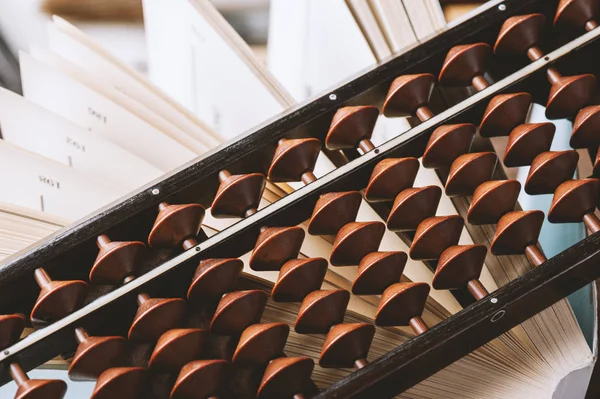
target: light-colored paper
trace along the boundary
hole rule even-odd
[[[0,201],[45,212],[72,220],[78,219],[88,214],[118,198],[119,189],[109,185],[104,182],[85,175],[73,169],[54,161],[20,149],[0,139],[0,168],[3,172],[0,176],[0,183],[3,188],[0,192]]]
[[[128,192],[160,176],[162,172],[154,166],[101,137],[86,130],[42,107],[27,100],[19,95],[5,89],[0,89],[0,123],[3,137],[6,141],[22,148],[62,163],[87,175],[112,183],[120,189],[120,195],[124,195]]]
[[[48,25],[48,34],[50,49],[75,64],[101,79],[103,83],[111,86],[115,89],[143,105],[157,115],[168,121],[202,144],[207,148],[212,148],[219,144],[223,139],[218,133],[212,130],[184,107],[169,97],[161,90],[144,77],[98,45],[81,31],[63,19],[55,16],[52,23]]]
[[[24,97],[93,132],[136,155],[165,173],[194,158],[196,154],[161,132],[145,121],[76,79],[26,53],[20,52],[20,60]]]
[[[284,109],[278,101],[233,48],[228,45],[225,39],[189,0],[144,0],[144,13],[147,32],[151,79],[175,98],[184,104],[211,127],[228,139],[240,134],[280,112]],[[248,101],[250,97],[253,104],[249,106]]]

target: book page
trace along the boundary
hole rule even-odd
[[[122,195],[160,176],[162,172],[154,166],[99,136],[94,134],[8,90],[0,88],[0,125],[3,138],[8,142],[27,150],[57,161],[83,173],[97,178],[123,188]],[[107,163],[107,154],[110,154],[110,161]]]
[[[332,88],[363,70],[376,64],[376,59],[358,25],[347,6],[344,0],[332,0],[328,1],[308,0],[309,4],[309,23],[307,61],[308,65],[306,79],[309,97],[323,92]]]
[[[202,154],[208,150],[206,146],[194,139],[171,123],[153,112],[141,104],[113,88],[102,79],[81,68],[57,54],[45,49],[35,47],[30,50],[30,55],[42,62],[60,71],[64,74],[72,78],[121,107],[126,111],[139,118],[157,130],[198,155]]]
[[[370,7],[369,3],[363,0],[346,0],[346,3],[360,27],[372,50],[378,61],[380,61],[392,55],[392,52],[380,27],[377,20]]]
[[[369,3],[374,13],[391,48],[392,52],[396,53],[409,46],[417,42],[417,39],[407,14],[401,0],[369,0]]]
[[[68,220],[64,219],[38,211],[5,203],[0,203],[0,261],[51,234],[70,223]]]
[[[267,46],[267,65],[269,70],[293,97],[298,102],[302,101],[309,96],[305,81],[306,77],[306,66],[307,37],[311,22],[308,18],[309,1],[270,0],[269,9],[269,22]]]
[[[427,6],[426,1],[422,0],[403,0],[403,3],[416,35],[419,41],[424,40],[436,32],[436,27],[433,21],[431,20]]]
[[[20,62],[24,96],[28,99],[66,118],[138,156],[162,171],[167,172],[194,158],[196,154],[191,151],[156,129],[145,121],[63,72],[22,52],[20,56]]]
[[[154,113],[176,126],[194,139],[199,141],[208,148],[213,148],[222,142],[223,138],[185,108],[172,99],[165,93],[140,74],[103,49],[77,28],[61,18],[55,16],[52,23],[48,23],[48,33],[50,49],[90,73],[102,79],[103,83],[107,84],[132,99],[138,102]]]
[[[102,181],[83,174],[73,169],[54,161],[20,149],[0,139],[0,168],[6,172],[0,174],[0,183],[4,189],[0,191],[0,201],[19,206],[41,211],[72,220],[77,219],[96,210],[114,200],[118,197],[121,190]]]
[[[269,89],[256,75],[252,69],[218,33],[196,8],[186,0],[144,0],[144,13],[147,32],[151,79],[161,87],[190,108],[197,116],[228,139],[240,134],[284,110],[284,106],[276,99]]]

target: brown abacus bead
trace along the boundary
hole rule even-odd
[[[384,292],[379,303],[375,318],[375,324],[379,326],[410,326],[417,335],[421,334],[429,329],[421,318],[430,289],[429,285],[425,283],[412,283],[401,282],[388,287]]]
[[[338,192],[321,194],[314,208],[313,213],[308,223],[308,232],[312,235],[333,235],[337,233],[341,227],[348,223],[355,221],[362,199],[361,193],[357,191],[351,191],[347,192]]]
[[[67,389],[66,383],[61,380],[37,380],[39,379],[30,380],[19,364],[13,363],[9,365],[9,373],[17,385],[17,391],[15,395],[15,399],[62,399]],[[13,314],[9,315],[0,315],[0,349],[4,349],[11,345],[18,340],[24,329],[25,325],[25,316],[18,314]]]
[[[137,294],[138,309],[128,332],[128,339],[151,341],[159,338],[162,334],[178,325],[185,311],[185,301],[180,298],[152,298],[146,293]],[[192,237],[197,235],[204,215],[204,208],[199,205],[170,205],[162,203],[158,206],[161,210],[149,238],[150,245],[177,245],[184,242],[184,249],[188,244],[190,248],[196,244]],[[136,242],[113,242],[105,235],[100,235],[97,240],[100,251],[90,275],[90,281],[116,284],[122,281],[125,284],[135,279],[134,274],[137,267],[136,263],[143,248],[143,244]],[[191,222],[183,220],[186,214],[193,219]],[[196,232],[191,235],[190,230]]]
[[[144,368],[138,367],[114,367],[106,370],[99,376],[92,395],[90,399],[104,399],[127,398],[136,398],[139,394],[144,382],[145,372]]]
[[[537,13],[533,14],[509,17],[502,25],[494,46],[494,52],[501,54],[516,54],[541,52],[536,49],[532,49],[539,44],[542,32],[545,25],[545,15]],[[531,58],[536,54],[527,54]]]
[[[600,143],[600,106],[596,105],[592,106],[586,107],[579,111],[575,119],[569,145],[573,148],[596,148]]]
[[[585,74],[574,76],[563,77],[556,68],[550,67],[547,71],[547,77],[552,86],[550,92],[546,108],[546,115],[550,120],[572,116],[580,109],[588,103],[595,89],[596,79],[592,74]],[[527,15],[511,17],[506,20],[502,26],[493,50],[498,54],[505,53],[519,54],[526,53],[530,61],[536,61],[545,55],[538,46],[545,23],[545,16],[541,14],[531,14]]]
[[[257,392],[257,398],[274,399],[287,398],[304,399],[303,391],[309,386],[314,364],[312,359],[304,357],[283,357],[271,361],[265,370]]]
[[[211,332],[218,334],[227,335],[239,334],[246,328],[251,325],[259,322],[265,308],[268,296],[266,292],[262,290],[248,290],[244,291],[236,291],[225,294],[221,299],[216,309],[211,322],[210,327]]]
[[[295,332],[302,334],[322,334],[327,333],[332,326],[343,322],[344,315],[350,299],[350,292],[340,289],[338,290],[323,290],[313,291],[304,298],[294,325]]]
[[[537,245],[538,239],[544,219],[544,213],[535,209],[534,211],[516,211],[510,212],[503,216],[498,222],[496,229],[495,235],[490,246],[491,253],[495,255],[516,255],[525,254],[529,260],[533,265],[538,266],[546,261],[546,257]]]
[[[248,327],[242,332],[236,349],[232,358],[232,363],[243,363],[257,365],[267,364],[271,360],[284,355],[284,349],[289,333],[289,326],[284,323],[270,323],[266,324],[255,324]]]
[[[368,254],[377,250],[385,232],[385,225],[381,222],[376,221],[372,222],[353,222],[347,224],[339,230],[334,242],[330,257],[330,263],[334,266],[345,266],[358,265],[363,258]]]
[[[450,247],[444,251],[440,257],[432,283],[433,288],[439,290],[449,290],[461,288],[466,285],[468,289],[475,299],[479,300],[488,295],[488,292],[479,280],[480,275],[484,265],[487,249],[484,245],[460,245]]]
[[[414,184],[419,167],[418,159],[411,157],[405,158],[390,158],[380,161],[374,168],[364,193],[365,199],[370,202],[387,201],[391,201],[403,190],[410,187]]]
[[[24,329],[25,325],[25,316],[21,314],[11,314],[7,315],[0,315],[0,351],[8,347],[17,341],[21,335]]]
[[[9,373],[17,385],[17,390],[14,399],[59,399],[63,398],[67,390],[67,386],[65,382],[61,380],[51,380],[29,379],[27,375],[18,363],[11,363],[9,367]]]
[[[502,94],[494,96],[489,103],[484,113],[479,129],[481,137],[491,137],[508,136],[511,131],[519,125],[525,122],[532,103],[532,97],[529,93],[522,92],[518,93]]]
[[[483,76],[486,70],[492,51],[489,45],[485,43],[477,43],[475,44],[463,45],[455,46],[448,52],[439,75],[438,80],[441,84],[460,86],[473,85],[479,92],[490,85]]]
[[[560,0],[553,24],[565,23],[577,27],[584,27],[585,31],[590,31],[594,29],[598,26],[596,19],[599,13],[600,5],[596,0]]]
[[[504,165],[507,167],[529,166],[539,154],[549,151],[553,140],[556,128],[554,124],[550,123],[536,123],[534,124],[522,124],[518,126],[510,133],[506,147],[504,157]]]
[[[192,302],[200,302],[203,298],[212,297],[218,297],[231,290],[235,285],[243,269],[243,263],[240,259],[234,258],[226,259],[210,259],[202,260],[197,268],[187,293],[188,300]]]
[[[495,224],[505,214],[513,210],[518,199],[521,188],[520,182],[516,180],[495,180],[482,183],[474,192],[467,215],[467,220],[470,224],[474,225]]]
[[[576,150],[570,150],[566,151],[551,151],[542,153],[535,158],[532,163],[524,186],[525,192],[530,195],[549,194],[553,193],[560,184],[568,180],[572,179],[576,171],[579,156]]]
[[[401,192],[395,199],[386,223],[389,230],[394,231],[415,231],[420,223],[427,218],[435,216],[442,194],[441,188],[437,186],[425,186],[427,187],[409,188]]]
[[[368,364],[366,359],[375,333],[375,326],[365,323],[347,323],[334,326],[327,334],[319,360],[319,366],[326,368],[354,368],[358,369],[362,368]]]
[[[398,77],[393,81],[387,94],[386,99],[382,108],[382,113],[387,117],[411,116],[415,115],[422,123],[434,116],[428,106],[431,94],[435,85],[435,77],[427,73],[422,74],[406,75]]]
[[[337,110],[334,116],[325,140],[325,145],[328,150],[338,150],[360,148],[365,153],[376,148],[370,140],[379,114],[378,108],[374,106],[347,106]]]
[[[433,260],[438,259],[442,252],[449,247],[457,244],[464,224],[462,217],[458,215],[452,215],[450,216],[441,216],[431,217],[426,219],[420,223],[416,231],[409,253],[410,257],[415,260]]]
[[[599,179],[591,178],[593,179],[573,180],[567,181],[563,183],[556,189],[548,214],[548,220],[552,223],[574,223],[583,221],[587,228],[593,233],[600,231],[600,222],[594,213],[598,203],[599,197],[600,183]]]
[[[305,185],[317,180],[313,172],[321,147],[320,141],[314,138],[307,138],[303,139],[280,139],[267,175],[272,182],[285,182],[302,181]]]
[[[60,380],[30,380],[20,366],[16,362],[9,365],[9,371],[18,388],[15,397],[17,399],[59,399],[63,397],[66,391],[67,387],[64,381]],[[25,317],[20,314],[12,314],[10,315],[0,315],[0,349],[4,349],[16,342],[24,330],[25,324]]]
[[[164,333],[169,330],[174,328],[180,324],[186,309],[186,302],[180,298],[151,298],[147,293],[141,293],[137,295],[138,308],[128,332],[128,340],[152,341],[156,340]]]
[[[172,389],[170,396],[171,399],[202,399],[216,397],[222,390],[226,379],[228,364],[225,360],[217,359],[219,360],[201,360],[193,361],[187,364],[182,368]]]
[[[35,270],[34,275],[36,281],[41,290],[37,300],[32,310],[30,317],[34,324],[43,324],[59,320],[75,311],[82,306],[86,296],[88,288],[88,284],[80,280],[52,281],[44,269],[40,268]]]
[[[236,175],[232,175],[226,170],[222,170],[219,174],[220,185],[213,201],[211,208],[211,213],[214,217],[219,218],[237,217],[241,218],[250,216],[257,211],[266,183],[265,175],[259,173],[255,173]]]
[[[107,235],[103,234],[97,237],[97,244],[99,252],[89,274],[89,279],[92,284],[109,284],[114,285],[122,283],[123,279],[134,274],[140,262],[140,259],[145,249],[145,245],[141,242],[137,241],[111,241]]]
[[[452,163],[445,186],[445,192],[447,196],[467,196],[472,195],[476,188],[481,184],[491,179],[497,162],[497,157],[495,153],[491,152],[480,152],[461,155]]]
[[[148,244],[152,247],[173,247],[182,245],[183,249],[187,250],[197,245],[196,236],[199,234],[205,214],[204,206],[197,204],[171,205],[165,202],[163,202],[158,205],[159,212],[150,233],[148,237]]]
[[[148,363],[148,367],[156,369],[171,371],[178,370],[187,363],[193,360],[201,353],[208,335],[206,330],[195,328],[188,328],[186,329],[173,329],[166,332],[160,336],[154,348]]]
[[[304,230],[298,226],[290,227],[263,227],[260,233],[249,261],[249,265],[252,270],[259,271],[270,271],[279,270],[285,262],[298,257],[301,246],[305,236]]]
[[[273,287],[271,294],[272,299],[276,302],[300,302],[311,292],[320,288],[327,272],[328,264],[327,260],[323,258],[309,258],[305,259],[294,259],[286,262],[280,271],[276,282]]]
[[[352,293],[356,295],[379,295],[389,286],[394,283],[399,282],[405,267],[408,258],[405,252],[397,251],[399,252],[372,252],[365,256],[360,262],[355,279],[352,286]]]
[[[449,167],[456,158],[468,152],[470,148],[477,129],[473,124],[466,123],[464,124],[444,125],[434,130],[430,137],[422,158],[422,163],[425,168],[442,168]]]
[[[102,372],[109,368],[114,366],[121,360],[122,356],[126,349],[126,340],[120,336],[90,336],[84,328],[76,328],[75,335],[78,345],[73,358],[69,366],[68,373],[70,379],[75,381],[86,380],[96,380]]]

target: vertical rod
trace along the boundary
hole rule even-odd
[[[588,30],[588,32],[598,27],[598,25],[596,21],[595,20],[591,20],[587,22],[586,21],[585,28],[587,32]]]
[[[425,322],[423,321],[421,317],[417,316],[410,319],[409,324],[410,326],[417,335],[423,334],[425,332],[429,329]]]
[[[589,213],[585,215],[584,214],[583,220],[587,228],[593,233],[600,231],[600,220],[593,213]]]
[[[112,242],[111,241],[109,237],[105,234],[102,234],[97,237],[97,245],[100,250]]]
[[[19,364],[15,363],[11,363],[10,366],[10,374],[12,378],[18,386],[20,386],[30,379],[28,377],[26,374],[22,369]]]
[[[192,248],[198,244],[196,240],[193,238],[187,238],[182,244],[184,250],[188,250],[188,249]]]
[[[140,306],[144,303],[150,299],[150,297],[148,294],[144,293],[140,293],[139,295],[138,293],[137,300],[139,306],[140,304]]]
[[[539,266],[544,263],[547,259],[546,257],[541,250],[537,245],[532,244],[532,245],[527,246],[525,250],[525,254],[530,262],[535,266]]]
[[[555,68],[548,68],[547,73],[548,80],[551,84],[555,84],[562,78],[562,74]]]
[[[84,341],[89,338],[89,336],[87,332],[82,328],[80,327],[75,329],[75,333],[76,339],[78,343],[82,343]]]
[[[307,185],[317,180],[316,176],[311,172],[313,171],[306,171],[306,172],[302,174],[301,179],[304,184]]]
[[[354,365],[356,369],[360,369],[368,365],[368,361],[365,359],[357,359],[356,361],[355,359]]]
[[[424,122],[434,117],[434,115],[428,106],[422,106],[418,108],[417,107],[416,114],[417,118],[422,122]]]
[[[469,292],[473,295],[476,300],[480,300],[486,296],[490,294],[489,293],[479,280],[475,279],[468,282],[467,289],[468,287]]]
[[[40,268],[37,268],[34,273],[34,277],[37,283],[40,288],[44,288],[50,285],[51,281],[52,281],[44,269]]]
[[[375,147],[372,142],[368,139],[363,139],[358,144],[358,146],[364,154],[375,149]]]
[[[479,75],[475,76],[472,80],[472,84],[475,88],[477,91],[481,91],[488,87],[489,87],[489,83],[487,82],[483,76]]]
[[[124,284],[130,283],[129,282],[134,280],[136,278],[132,275],[125,277],[123,281],[123,285]]]
[[[226,179],[230,177],[231,175],[229,171],[224,169],[220,171],[218,177],[220,182],[223,183]]]
[[[532,61],[535,61],[543,57],[545,55],[544,54],[539,47],[535,46],[533,47],[532,47],[527,50],[527,54],[528,58]]]

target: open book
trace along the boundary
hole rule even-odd
[[[20,111],[0,116],[5,142],[0,142],[1,162],[28,173],[4,184],[23,184],[21,192],[0,198],[0,221],[6,220],[8,228],[0,230],[0,254],[7,257],[66,224],[68,220],[75,220],[214,147],[296,104],[294,97],[253,56],[250,49],[207,0],[143,0],[148,42],[151,81],[127,67],[66,21],[56,17],[49,27],[50,49],[36,49],[20,55],[24,98],[0,90],[0,102]],[[562,301],[400,395],[407,398],[515,398],[582,397],[596,353],[596,341],[588,342],[567,300]],[[422,318],[432,326],[462,309],[450,292],[432,290]],[[408,328],[378,329],[369,358],[376,358],[415,335]],[[486,265],[480,280],[490,292],[524,272],[510,264]],[[380,298],[376,296],[351,296],[346,322],[372,321]],[[285,350],[288,355],[318,357],[323,338],[292,333]],[[411,128],[405,118],[388,119],[380,115],[374,137],[376,145]],[[306,235],[300,257],[329,257],[332,246],[331,238]],[[349,289],[356,274],[356,267],[329,268],[323,287]],[[292,323],[298,305],[268,303],[263,320]],[[408,281],[432,282],[433,272],[422,262],[409,260],[403,277]],[[244,279],[268,291],[277,277],[276,272],[255,272],[248,267],[245,255]],[[319,387],[328,386],[351,371],[316,367],[312,378]],[[267,185],[261,208],[304,184]],[[386,231],[379,251],[408,251],[407,245],[396,235]],[[210,235],[231,225],[235,220],[213,218],[209,211],[204,222],[206,232]],[[415,185],[442,185],[437,175],[429,169],[420,168]],[[346,2],[320,4],[340,12],[340,21],[355,21]],[[373,53],[372,39],[358,29],[356,51]],[[335,169],[331,161],[321,152],[315,172],[317,178]],[[357,220],[381,220],[374,210],[363,200]],[[450,198],[442,197],[439,214],[458,214]],[[321,91],[337,82],[325,80],[328,72],[322,70]],[[371,13],[383,10],[386,2],[372,1]],[[464,230],[460,244],[473,244],[473,238]],[[94,384],[82,383],[88,390],[77,395],[88,395]],[[18,126],[28,126],[27,137],[20,134]],[[8,389],[15,389],[13,384],[0,389],[0,396]],[[21,180],[34,180],[29,189]],[[319,8],[311,9],[318,20]],[[43,120],[45,130],[35,123]],[[591,303],[588,310],[596,317]],[[383,34],[385,45],[391,40]]]

